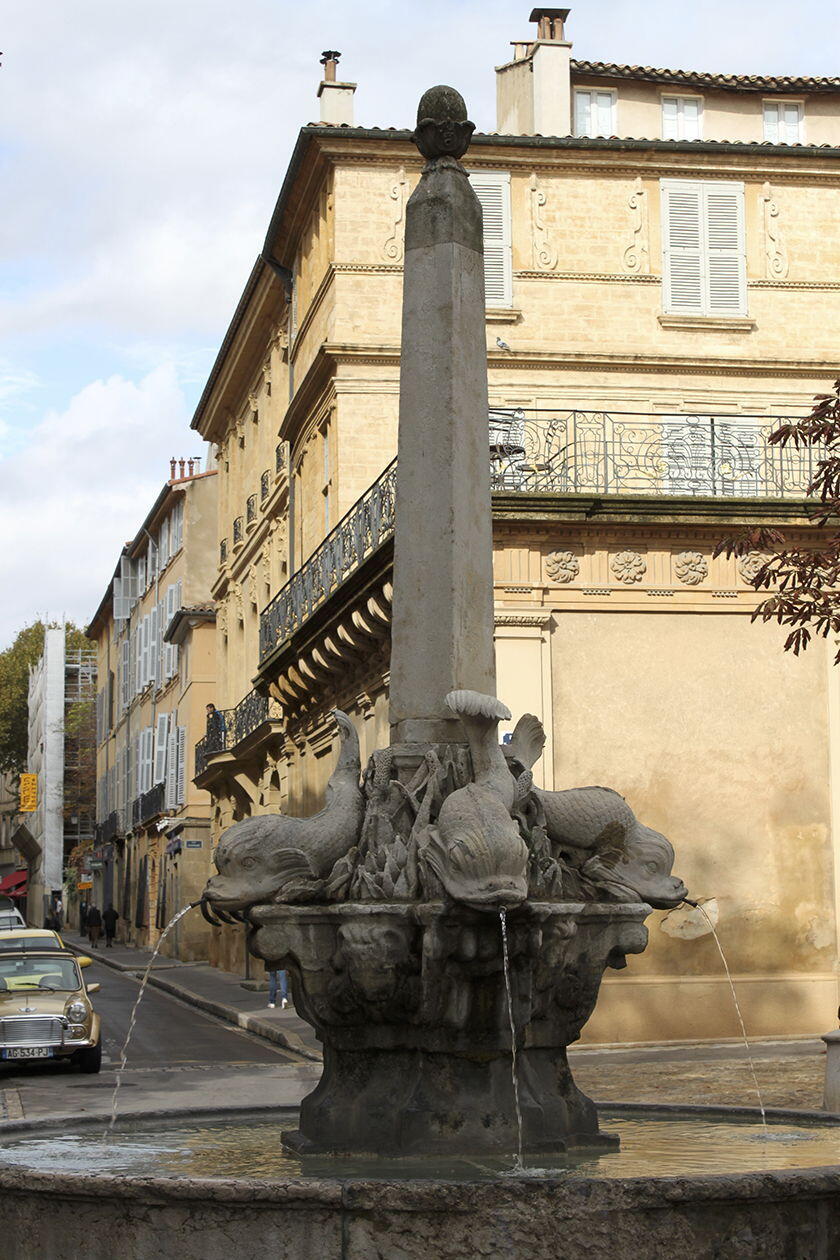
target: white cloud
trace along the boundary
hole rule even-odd
[[[90,618],[107,586],[123,542],[133,537],[169,474],[169,456],[205,455],[204,443],[188,430],[188,409],[173,365],[160,366],[136,382],[117,377],[91,383],[73,398],[65,411],[49,413],[35,428],[26,449],[0,461],[0,535],[7,543],[0,553],[0,588],[5,592],[0,615],[0,645],[7,643],[21,626],[40,614],[65,615],[84,625]]]

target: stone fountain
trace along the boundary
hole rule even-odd
[[[301,1107],[299,1128],[283,1137],[287,1147],[303,1153],[403,1155],[550,1152],[618,1144],[600,1132],[595,1107],[574,1085],[565,1054],[594,1009],[603,973],[646,947],[650,908],[677,906],[687,891],[670,873],[674,854],[666,838],[640,824],[620,795],[600,786],[547,793],[535,786],[532,770],[544,750],[545,735],[538,718],[526,714],[503,749],[496,728],[511,712],[496,698],[482,214],[462,161],[474,129],[458,92],[437,86],[422,96],[414,139],[427,162],[406,214],[391,673],[391,744],[373,754],[362,776],[358,740],[346,715],[336,713],[342,745],[323,811],[311,819],[262,816],[236,824],[223,835],[203,901],[209,916],[248,916],[251,951],[272,967],[289,969],[296,1010],[314,1026],[324,1048],[323,1076]],[[509,954],[509,1001],[503,944]]]

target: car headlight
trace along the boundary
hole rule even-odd
[[[77,1023],[86,1021],[88,1014],[87,1006],[82,1002],[78,1001],[74,1001],[66,1008],[66,1014],[69,1020]]]
[[[86,1031],[84,1025],[78,1024],[71,1024],[68,1029],[69,1035],[71,1039],[80,1039],[85,1037]]]

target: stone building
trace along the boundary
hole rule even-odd
[[[803,539],[807,462],[766,443],[780,417],[806,414],[811,398],[840,374],[840,248],[834,228],[840,209],[840,79],[760,78],[614,65],[572,59],[563,10],[534,10],[537,35],[514,45],[514,59],[498,68],[498,132],[474,137],[467,162],[484,211],[489,385],[488,454],[493,472],[498,690],[514,713],[536,712],[549,732],[537,779],[548,788],[603,784],[619,789],[644,821],[674,839],[681,873],[695,896],[716,898],[720,927],[750,1029],[757,1034],[817,1032],[835,1021],[838,961],[840,685],[821,643],[798,660],[783,655],[778,630],[749,624],[756,597],[747,582],[760,558],[713,559],[716,542],[747,524],[769,523]],[[404,211],[422,164],[407,132],[352,125],[352,84],[338,81],[333,57],[320,87],[321,121],[301,130],[261,249],[192,422],[219,454],[219,555],[212,593],[217,602],[218,693],[227,712],[224,737],[198,744],[197,784],[211,795],[214,833],[249,814],[279,807],[302,814],[319,809],[336,742],[330,709],[345,708],[360,730],[363,754],[387,742],[389,637]],[[651,947],[618,986],[606,981],[588,1039],[622,1041],[736,1036],[738,1030],[713,940],[665,941],[653,920]],[[241,933],[219,928],[211,942],[214,960],[241,964]]]
[[[126,545],[86,634],[96,642],[100,684],[97,699],[97,831],[92,860],[93,888],[89,896],[100,907],[112,903],[121,916],[117,937],[139,947],[154,946],[163,927],[177,910],[199,895],[211,867],[208,798],[194,787],[193,749],[207,722],[206,706],[215,701],[215,614],[209,592],[215,565],[216,471],[198,472],[197,461],[171,461],[171,474],[132,541]],[[185,959],[206,956],[206,926],[196,914],[178,925],[162,949]]]

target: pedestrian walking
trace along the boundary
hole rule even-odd
[[[82,938],[87,935],[87,924],[88,904],[85,900],[81,900],[79,908],[79,934]]]
[[[106,947],[113,947],[113,943],[117,924],[119,916],[112,904],[109,904],[102,914],[102,918],[105,936]]]
[[[88,908],[86,921],[89,941],[93,948],[97,948],[102,926],[102,915],[98,908],[94,904]]]
[[[268,1008],[275,1008],[279,989],[281,1001],[281,1009],[285,1009],[288,1005],[288,985],[287,974],[285,970],[267,970],[269,988]]]

